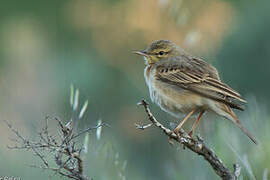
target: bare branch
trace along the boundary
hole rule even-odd
[[[110,127],[108,124],[104,123],[101,124],[94,127],[90,127],[81,131],[77,134],[72,137],[71,139],[74,139],[80,136],[85,133],[95,129],[99,129],[97,128],[104,126]]]
[[[32,150],[32,153],[39,158],[42,162],[42,166],[30,166],[33,167],[37,167],[43,169],[52,171],[56,174],[67,177],[71,179],[82,180],[86,180],[90,179],[84,175],[83,162],[81,155],[82,148],[77,148],[75,138],[77,138],[83,134],[92,130],[94,130],[102,126],[108,126],[105,122],[96,126],[87,128],[83,130],[76,134],[74,132],[73,124],[72,120],[65,125],[59,118],[52,118],[59,123],[56,130],[59,132],[59,136],[55,137],[49,132],[48,127],[49,121],[48,123],[49,117],[45,117],[45,126],[38,132],[38,140],[34,141],[29,140],[25,137],[9,123],[6,120],[5,122],[10,130],[15,134],[16,138],[12,140],[15,144],[14,146],[10,146],[7,148],[14,149],[21,149]],[[55,160],[54,163],[49,163],[48,159],[52,159],[44,155],[46,154],[53,155]]]
[[[237,180],[240,174],[240,166],[238,165],[234,165],[234,172],[230,172],[230,171],[224,164],[221,160],[215,153],[213,150],[206,146],[202,139],[203,138],[197,137],[197,140],[196,140],[192,138],[186,133],[181,129],[179,133],[180,135],[181,136],[177,136],[175,133],[158,122],[151,112],[148,106],[148,103],[144,100],[137,104],[140,105],[144,106],[144,108],[147,114],[149,119],[152,123],[155,126],[161,129],[169,138],[174,140],[179,143],[185,145],[183,146],[198,154],[199,155],[203,156],[206,161],[210,164],[212,168],[218,176],[225,180]],[[141,129],[143,128],[138,128]]]

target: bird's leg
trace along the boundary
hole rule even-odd
[[[193,110],[189,113],[188,113],[184,119],[182,119],[184,120],[180,122],[178,126],[174,129],[174,134],[175,132],[178,136],[179,135],[179,131],[184,124],[189,118],[196,110],[195,108],[194,110]]]
[[[195,122],[192,127],[191,131],[188,133],[191,138],[193,134],[193,133],[199,122],[201,117],[202,117],[203,113],[204,115],[205,110],[201,110],[203,111],[200,111],[200,113],[197,118]]]
[[[194,110],[193,110],[188,114],[187,114],[183,120],[183,122],[182,120],[176,128],[175,128],[173,132],[179,137],[179,131],[184,124],[189,118],[196,110],[195,108]],[[169,140],[170,145],[173,145],[172,139],[170,137]]]

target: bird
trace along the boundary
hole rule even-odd
[[[145,61],[144,77],[149,90],[151,100],[158,105],[161,109],[177,118],[181,117],[184,113],[184,118],[173,131],[179,136],[179,131],[187,120],[193,115],[198,115],[188,135],[191,137],[201,118],[205,112],[212,112],[229,120],[233,123],[256,144],[258,144],[256,140],[242,124],[233,109],[244,111],[243,105],[247,103],[239,93],[220,80],[219,74],[216,68],[207,62],[188,53],[179,46],[169,40],[156,40],[144,50],[140,51],[133,51],[133,53],[143,56]]]

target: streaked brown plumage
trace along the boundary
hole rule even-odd
[[[165,40],[154,41],[145,51],[137,51],[134,53],[144,56],[146,62],[145,75],[145,79],[149,89],[151,100],[156,103],[165,111],[177,117],[181,114],[187,114],[186,118],[179,124],[175,130],[177,133],[187,119],[196,112],[200,113],[189,134],[191,135],[196,127],[201,117],[205,111],[211,111],[230,120],[235,124],[255,143],[257,143],[255,139],[241,124],[236,115],[232,110],[232,108],[240,110],[244,110],[241,105],[247,102],[242,98],[240,94],[221,81],[219,77],[218,72],[213,66],[200,59],[190,55],[170,41]]]

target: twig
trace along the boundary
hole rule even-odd
[[[140,125],[135,123],[136,129],[139,129],[143,130],[152,126],[154,124],[152,123],[145,125]]]
[[[74,139],[80,136],[85,133],[95,129],[99,129],[97,128],[104,126],[110,127],[108,124],[104,123],[101,124],[94,127],[90,127],[81,131],[77,134],[72,137],[71,139]]]
[[[148,106],[149,104],[144,100],[137,104],[140,105],[144,106],[144,108],[147,114],[149,119],[152,123],[155,126],[161,129],[169,138],[174,140],[183,145],[192,151],[204,157],[205,160],[210,164],[212,168],[218,176],[219,176],[224,180],[237,180],[240,174],[240,166],[238,165],[234,165],[234,172],[230,172],[230,171],[215,153],[214,151],[206,146],[203,141],[202,138],[198,137],[197,136],[197,140],[196,140],[192,138],[186,133],[181,129],[179,133],[180,135],[181,136],[177,136],[175,133],[158,122],[151,112]]]
[[[83,168],[83,160],[81,156],[81,152],[82,148],[76,148],[76,143],[75,138],[77,138],[83,134],[92,130],[94,130],[102,126],[110,126],[105,123],[93,127],[89,127],[81,131],[74,135],[74,130],[72,121],[66,124],[65,124],[58,118],[52,118],[58,122],[57,129],[59,133],[59,137],[57,138],[50,134],[48,130],[48,118],[46,118],[44,126],[38,134],[39,139],[36,141],[31,141],[26,138],[8,122],[6,120],[5,122],[10,130],[15,134],[16,138],[13,142],[17,144],[13,146],[7,148],[14,149],[21,149],[32,150],[32,153],[40,159],[42,163],[42,166],[31,166],[34,167],[39,167],[39,168],[53,171],[56,174],[67,177],[71,179],[82,180],[90,180],[84,175]],[[55,161],[54,165],[48,161],[49,157],[44,156],[44,154],[54,155]]]

